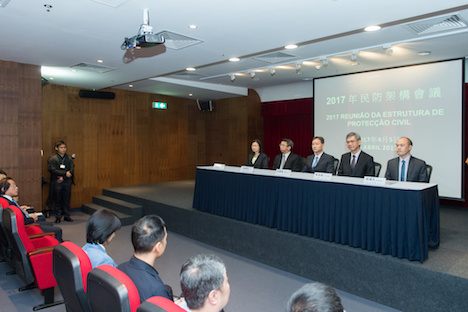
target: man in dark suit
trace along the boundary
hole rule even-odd
[[[365,176],[375,176],[375,169],[374,164],[373,157],[366,153],[361,150],[360,151],[361,139],[360,135],[354,132],[350,132],[346,137],[346,142],[348,149],[351,151],[342,155],[338,171],[338,175],[341,176],[359,177],[363,178]]]
[[[134,249],[134,256],[127,262],[121,264],[117,267],[130,277],[134,283],[139,293],[141,302],[143,302],[149,298],[155,296],[161,296],[172,300],[172,289],[164,284],[154,266],[154,262],[163,255],[167,244],[167,233],[165,223],[162,218],[156,215],[146,215],[135,223],[132,228],[132,232],[131,236]]]
[[[428,182],[427,170],[425,161],[419,159],[414,157],[410,154],[412,147],[412,141],[406,137],[402,137],[397,141],[396,146],[396,151],[399,156],[388,161],[387,166],[386,176],[385,176],[387,180],[393,180],[405,182],[407,181],[412,182]]]
[[[287,169],[291,170],[295,172],[299,172],[303,169],[304,159],[300,156],[292,153],[292,151],[294,144],[292,140],[288,139],[282,139],[279,145],[281,153],[275,157],[274,163],[272,168],[273,170],[280,169]]]
[[[313,173],[318,172],[322,172],[335,174],[334,166],[334,162],[335,158],[332,156],[323,152],[324,142],[324,137],[317,136],[312,139],[311,149],[312,147],[313,154],[307,157],[306,162],[301,172],[309,172]]]
[[[20,206],[14,198],[18,196],[19,192],[19,188],[16,184],[14,180],[9,177],[6,177],[0,181],[0,196],[10,205],[16,206],[20,209],[24,216],[24,224],[39,223],[41,228],[43,232],[51,232],[55,233],[55,237],[60,243],[63,242],[62,237],[62,229],[58,227],[52,226],[52,224],[46,221],[46,219],[41,215],[38,216],[35,212],[28,212],[28,209],[33,209],[29,207],[24,205]]]

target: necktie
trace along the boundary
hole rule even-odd
[[[318,162],[318,158],[319,159],[316,155],[313,166],[311,167],[314,168],[315,168]]]
[[[403,181],[404,183],[405,179],[405,160],[402,160],[402,163],[400,177],[400,181]]]
[[[280,164],[280,169],[284,169],[283,168],[285,164],[286,158],[284,154],[282,156],[281,166]]]
[[[354,155],[352,155],[353,159],[352,157],[351,166],[352,170],[354,170],[356,163],[356,156]]]

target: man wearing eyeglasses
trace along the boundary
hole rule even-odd
[[[281,154],[276,156],[274,162],[272,169],[274,170],[279,169],[288,169],[295,172],[300,172],[302,169],[305,161],[302,157],[296,154],[292,153],[292,151],[294,144],[292,140],[288,139],[282,139],[279,145]]]
[[[39,216],[35,213],[28,213],[28,208],[30,207],[24,205],[20,206],[14,198],[18,196],[19,192],[19,189],[14,180],[9,177],[7,177],[0,181],[0,195],[9,205],[18,207],[23,212],[24,218],[24,223],[26,224],[35,223],[33,222],[39,223],[41,228],[43,232],[55,232],[55,237],[59,242],[63,242],[62,237],[62,229],[58,227],[52,226],[51,223],[47,222],[43,215],[39,215]]]

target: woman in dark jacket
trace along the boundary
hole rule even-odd
[[[269,169],[269,158],[266,154],[262,153],[262,148],[260,140],[256,139],[252,141],[251,145],[251,149],[252,153],[248,156],[248,159],[247,166],[253,166],[254,168],[263,169]]]

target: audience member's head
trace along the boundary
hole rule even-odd
[[[0,181],[6,178],[7,176],[6,172],[2,170],[0,170]]]
[[[140,219],[133,225],[131,239],[132,237],[132,243],[136,254],[144,254],[152,252],[156,247],[159,256],[163,254],[167,243],[167,235],[165,223],[162,218],[156,215],[147,215]]]
[[[106,209],[100,209],[92,214],[87,223],[86,228],[86,235],[87,243],[101,244],[106,245],[114,238],[116,231],[120,229],[121,225],[120,219],[112,212]]]
[[[230,288],[225,266],[223,262],[219,257],[212,255],[201,254],[192,257],[183,264],[180,275],[181,289],[190,310],[195,311],[212,312],[217,312],[223,309],[228,302],[230,293]]]
[[[340,298],[332,287],[316,282],[310,283],[303,286],[292,295],[287,305],[287,312],[340,312],[344,311]]]
[[[0,195],[7,195],[13,197],[18,196],[18,187],[17,187],[15,182],[14,181],[11,177],[6,177],[0,181]]]

